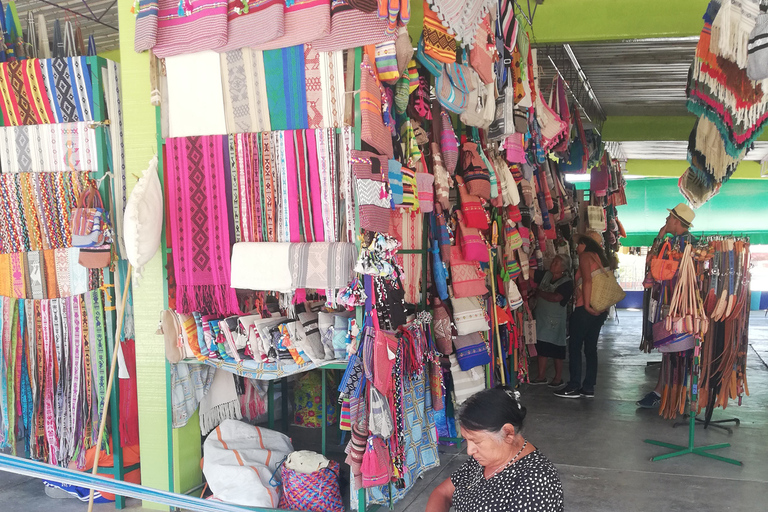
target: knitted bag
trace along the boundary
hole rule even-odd
[[[390,84],[396,83],[400,77],[400,73],[398,70],[398,65],[395,45],[395,41],[386,41],[375,46],[375,64],[378,71],[379,79],[383,82]]]
[[[463,113],[468,106],[469,96],[466,86],[465,72],[470,68],[462,69],[462,65],[454,64],[452,65],[443,65],[440,73],[437,78],[436,89],[437,98],[441,105],[448,110],[455,113]],[[451,66],[455,66],[454,73],[454,79],[452,79],[450,74]]]
[[[339,466],[338,462],[331,460],[327,467],[309,474],[301,473],[288,468],[283,464],[280,469],[283,491],[279,504],[280,509],[309,511],[314,512],[344,512],[344,507],[339,484]]]
[[[469,63],[476,72],[483,83],[488,84],[494,83],[495,79],[494,68],[494,64],[498,58],[493,30],[491,27],[491,13],[489,12],[481,22],[476,33],[476,38],[475,43],[469,54]]]
[[[418,43],[416,52],[415,53],[416,58],[424,67],[431,74],[436,77],[440,77],[443,70],[443,63],[435,59],[425,52],[425,46],[423,34]]]

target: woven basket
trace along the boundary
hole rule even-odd
[[[617,281],[613,274],[606,267],[593,272],[592,277],[592,283],[590,303],[591,307],[600,312],[604,311],[624,299],[626,294]]]

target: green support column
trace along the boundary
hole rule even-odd
[[[163,259],[159,253],[145,266],[142,279],[133,282],[134,314],[136,345],[142,484],[153,488],[183,492],[196,486],[202,481],[199,461],[201,456],[199,426],[196,415],[183,429],[172,429],[170,422],[170,380],[162,340],[155,333],[166,299]],[[134,176],[140,176],[150,160],[158,151],[158,138],[155,108],[150,103],[149,53],[134,53],[135,16],[131,13],[132,0],[118,0],[124,135],[126,169],[129,194],[136,181]],[[168,510],[167,506],[144,502],[143,507]]]

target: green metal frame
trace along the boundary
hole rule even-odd
[[[124,467],[119,428],[119,386],[113,386],[111,395],[109,398],[110,416],[112,426],[113,468],[99,468],[100,473],[109,474],[118,480],[123,480],[126,474],[140,467],[140,464]],[[90,73],[92,86],[93,118],[95,123],[102,123],[108,119],[108,113],[105,105],[103,72],[106,68],[107,62],[103,57],[89,56],[86,60]],[[113,294],[105,292],[104,296],[108,360],[112,359],[115,348],[121,337],[121,332],[115,339],[116,317],[115,305],[118,298],[117,287]],[[108,127],[104,124],[97,124],[94,128],[97,147],[97,169],[92,177],[97,180],[104,177],[113,164],[108,157],[108,138],[107,133]],[[99,187],[100,195],[108,201],[108,206],[111,212],[114,206],[111,200],[111,180],[103,180]],[[105,289],[116,284],[120,287],[120,274],[118,269],[114,272],[104,271],[103,278]],[[115,495],[115,509],[125,509],[125,497]],[[107,300],[110,294],[115,297],[111,302]]]
[[[712,445],[695,447],[694,443],[696,416],[693,410],[694,405],[697,401],[698,395],[698,377],[697,370],[699,366],[701,342],[700,337],[696,337],[694,352],[694,359],[691,371],[691,382],[689,400],[689,431],[688,446],[677,445],[659,441],[646,439],[645,442],[651,444],[671,449],[676,451],[653,457],[651,461],[658,461],[685,455],[689,454],[693,454],[705,457],[735,465],[741,466],[742,462],[737,460],[716,455],[708,452],[714,450],[729,447],[730,443],[724,443]]]

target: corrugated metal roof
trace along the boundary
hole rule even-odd
[[[687,141],[624,141],[622,142],[611,142],[611,144],[617,144],[627,159],[660,160],[686,160],[688,143]],[[759,161],[768,156],[768,142],[761,142],[759,141],[754,143],[754,147],[746,156],[744,160]]]
[[[698,37],[686,38],[635,40],[615,42],[580,44],[569,45],[578,64],[585,76],[606,116],[659,115],[686,115],[685,92],[688,71],[693,61]],[[548,59],[539,58],[539,64],[542,68],[541,85],[551,80],[556,72]]]
[[[62,23],[62,30],[64,22],[70,21],[80,28],[86,43],[89,36],[93,35],[96,43],[97,53],[117,49],[119,44],[118,35],[118,17],[117,0],[17,0],[16,4],[23,31],[27,33],[27,13],[32,12],[37,22],[37,14],[43,14],[46,20],[49,41],[53,42],[53,23],[56,18]]]

